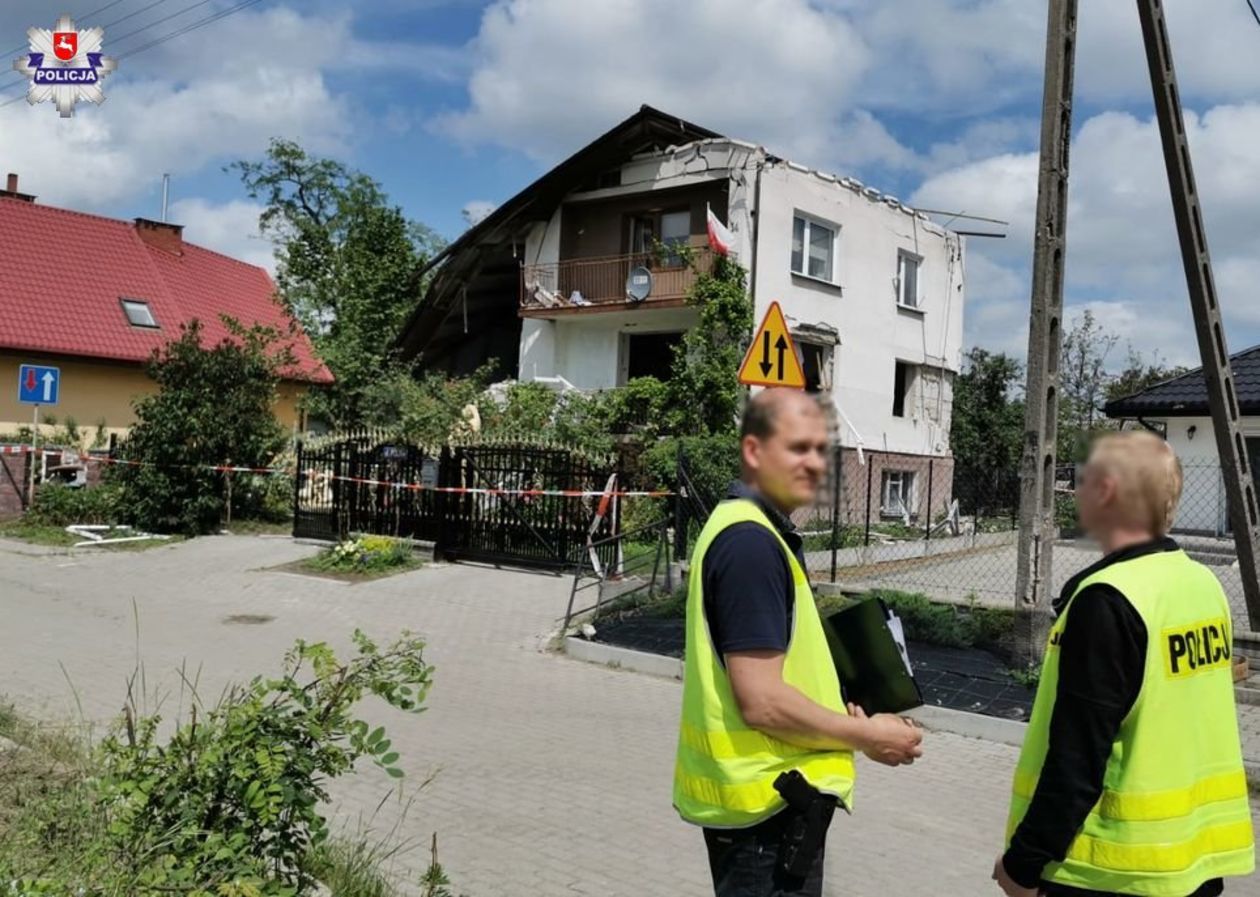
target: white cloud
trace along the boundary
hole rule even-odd
[[[485,12],[479,35],[469,48],[474,58],[467,109],[439,116],[435,124],[439,131],[470,143],[488,142],[521,149],[538,159],[555,161],[646,103],[729,134],[759,141],[802,160],[866,159],[874,152],[896,152],[896,142],[870,117],[855,116],[852,91],[871,60],[864,41],[844,18],[820,10],[805,0],[764,0],[748,4],[709,0],[681,4],[668,0],[498,0]]]
[[[472,200],[465,204],[461,211],[464,218],[470,227],[475,226],[492,213],[497,206],[495,203],[483,200]]]
[[[1173,363],[1189,363],[1197,357],[1157,126],[1126,113],[1106,112],[1084,121],[1073,144],[1069,210],[1066,300],[1070,310],[1088,307],[1138,350],[1159,352]],[[1260,157],[1246,150],[1260,142],[1260,103],[1215,107],[1202,116],[1188,115],[1187,126],[1218,279],[1218,292],[1235,349],[1260,339],[1260,316],[1255,298],[1260,266],[1255,260],[1256,208],[1260,206]],[[1027,285],[1035,210],[1038,159],[1036,153],[1004,154],[955,168],[928,179],[912,198],[920,205],[989,214],[1012,221],[1008,241],[972,241],[968,288],[978,307],[968,307],[968,338],[982,344],[1010,342],[1001,327],[1001,316],[984,309],[984,302],[995,302],[988,280],[1018,277]],[[1006,301],[1026,317],[1027,292]]]
[[[184,226],[184,239],[248,263],[266,268],[270,273],[274,273],[275,263],[272,244],[259,234],[258,221],[264,207],[259,204],[242,200],[233,200],[219,204],[200,198],[188,198],[171,202],[169,220]]]
[[[28,106],[25,101],[0,106],[0,167],[21,173],[23,185],[49,203],[105,212],[153,189],[163,171],[188,176],[236,159],[260,156],[272,135],[295,139],[312,152],[343,156],[375,126],[402,132],[410,126],[402,109],[372,120],[368,111],[329,86],[328,73],[389,71],[391,79],[451,79],[462,71],[457,51],[402,39],[370,43],[354,36],[350,14],[305,15],[283,6],[235,14],[119,63],[119,70],[105,82],[106,101],[99,108],[84,104],[72,119],[60,119],[48,105]],[[181,19],[111,47],[106,33],[106,51],[118,55],[183,23]],[[48,14],[32,9],[21,14],[23,23],[41,21]],[[114,28],[115,37],[142,24],[141,19]],[[20,90],[0,94],[0,102],[23,95]],[[6,9],[3,20],[14,20],[17,14]]]

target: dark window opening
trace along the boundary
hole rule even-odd
[[[663,381],[669,380],[672,372],[675,347],[681,344],[683,334],[679,332],[670,333],[628,334],[626,348],[628,353],[627,372],[627,380],[642,377],[654,377]]]
[[[819,393],[825,389],[824,372],[828,359],[828,354],[825,347],[819,344],[803,343],[797,343],[798,352],[805,380],[806,391],[810,393]]]
[[[909,365],[902,362],[896,362],[895,368],[894,387],[893,416],[898,417],[904,417],[910,377]]]

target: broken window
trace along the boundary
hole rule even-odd
[[[914,366],[898,360],[895,365],[894,384],[893,417],[905,417],[910,391],[913,384],[914,374]]]
[[[913,509],[915,505],[914,497],[915,473],[911,471],[892,471],[883,471],[881,494],[881,515],[900,518],[907,520],[914,516]]]

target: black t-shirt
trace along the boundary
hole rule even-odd
[[[744,522],[730,526],[715,537],[704,558],[702,571],[706,616],[714,646],[720,659],[730,652],[756,650],[786,651],[790,641],[795,586],[789,562],[773,533],[758,523]],[[802,540],[789,519],[744,483],[734,483],[727,498],[747,498],[757,503],[804,567]]]

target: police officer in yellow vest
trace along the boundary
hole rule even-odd
[[[921,731],[896,716],[866,716],[859,707],[846,707],[804,567],[801,538],[789,520],[790,511],[813,502],[826,469],[827,433],[821,409],[809,395],[789,390],[766,390],[750,401],[743,419],[741,439],[743,478],[712,514],[699,536],[690,568],[683,705],[674,784],[674,805],[685,820],[703,827],[717,897],[819,897],[822,888],[823,840],[834,807],[852,808],[855,751],[892,766],[911,763],[920,753]]]
[[[1015,776],[1006,853],[996,862],[994,878],[1009,897],[1117,894],[1159,897],[1214,897],[1223,893],[1225,877],[1250,875],[1254,869],[1253,828],[1235,709],[1231,664],[1232,634],[1229,604],[1213,572],[1188,557],[1168,535],[1182,488],[1181,464],[1166,443],[1149,432],[1125,432],[1098,440],[1076,489],[1080,524],[1097,540],[1106,556],[1068,581],[1058,601],[1033,712]]]

